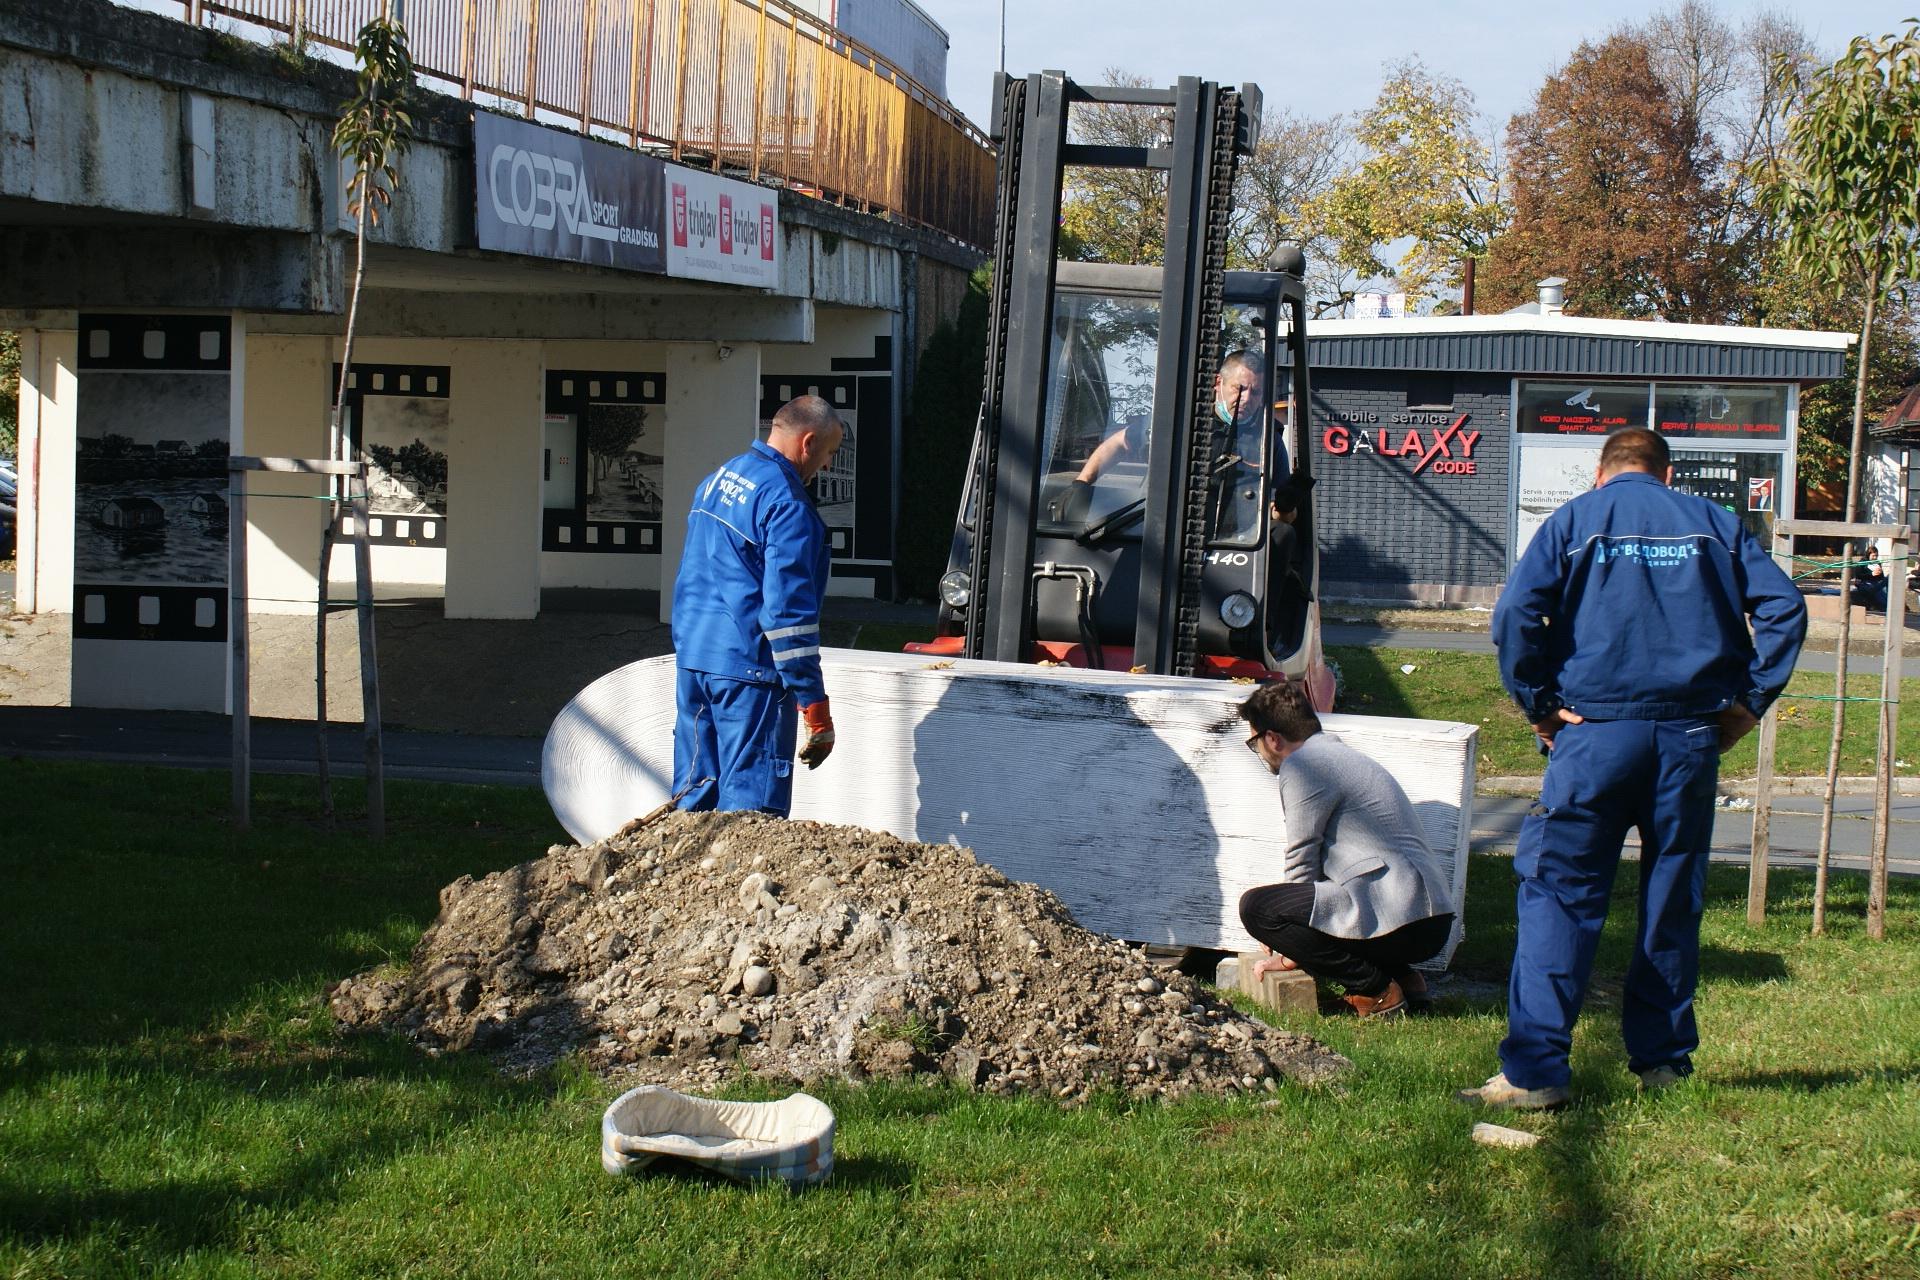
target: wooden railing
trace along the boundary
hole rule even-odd
[[[670,149],[673,159],[739,172],[753,181],[773,177],[810,194],[936,229],[971,245],[985,246],[991,234],[995,172],[989,140],[963,116],[879,54],[781,0],[407,0],[402,11],[417,69],[462,97],[640,146]],[[360,26],[383,11],[388,0],[180,0],[190,22],[218,14],[301,41],[350,50]]]

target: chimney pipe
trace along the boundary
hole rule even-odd
[[[1542,315],[1558,315],[1564,312],[1564,292],[1567,279],[1555,276],[1543,279],[1537,282],[1539,307]]]

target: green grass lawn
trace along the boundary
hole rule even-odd
[[[1495,655],[1446,651],[1335,647],[1328,652],[1343,674],[1339,710],[1480,724],[1479,771],[1482,777],[1538,774],[1545,768],[1528,725],[1501,688]],[[1781,703],[1775,772],[1787,776],[1824,775],[1831,730],[1831,702],[1793,700],[1796,694],[1832,695],[1833,676],[1805,671],[1794,676]],[[1841,772],[1847,775],[1871,775],[1876,761],[1877,704],[1855,703],[1848,705]],[[1903,716],[1898,724],[1895,777],[1920,777],[1920,693],[1920,678],[1902,680]],[[1752,777],[1757,737],[1749,736],[1723,759],[1722,777]],[[1881,686],[1877,675],[1849,677],[1849,695],[1878,698]]]
[[[1256,1099],[1086,1107],[976,1097],[934,1083],[821,1089],[839,1116],[835,1180],[806,1194],[669,1177],[611,1180],[597,1165],[597,1117],[616,1089],[574,1069],[510,1080],[465,1057],[429,1058],[398,1041],[338,1037],[322,1010],[328,982],[406,952],[433,914],[439,885],[537,855],[561,835],[536,791],[391,783],[387,843],[316,830],[311,780],[260,778],[252,834],[228,832],[224,775],[13,760],[0,763],[11,810],[0,862],[7,888],[0,973],[0,1276],[158,1275],[1185,1276],[1920,1275],[1920,1003],[1911,996],[1920,884],[1894,884],[1884,945],[1864,939],[1859,878],[1837,875],[1830,937],[1806,937],[1808,878],[1776,870],[1769,927],[1744,927],[1744,870],[1719,867],[1709,879],[1699,1076],[1654,1099],[1632,1093],[1614,1023],[1624,938],[1618,922],[1605,937],[1592,1016],[1578,1031],[1575,1108],[1511,1122],[1545,1135],[1532,1151],[1478,1148],[1449,1092],[1492,1071],[1511,918],[1508,864],[1494,857],[1473,864],[1468,939],[1454,966],[1478,984],[1442,1000],[1441,1017],[1385,1027],[1293,1016],[1358,1064],[1343,1086]],[[743,1080],[740,1097],[776,1092]]]

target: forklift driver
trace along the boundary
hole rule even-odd
[[[1224,356],[1214,384],[1214,410],[1221,431],[1213,451],[1217,475],[1259,475],[1265,424],[1262,393],[1264,380],[1258,355],[1242,350]],[[1055,518],[1070,524],[1084,520],[1091,503],[1093,482],[1111,465],[1125,458],[1144,457],[1146,446],[1144,423],[1114,431],[1091,452],[1061,502]],[[1245,519],[1258,519],[1257,497],[1252,514]],[[1243,525],[1225,532],[1246,532]]]

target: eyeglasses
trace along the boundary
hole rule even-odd
[[[1262,732],[1257,731],[1247,739],[1245,744],[1250,752],[1260,755],[1260,742],[1264,735]]]

